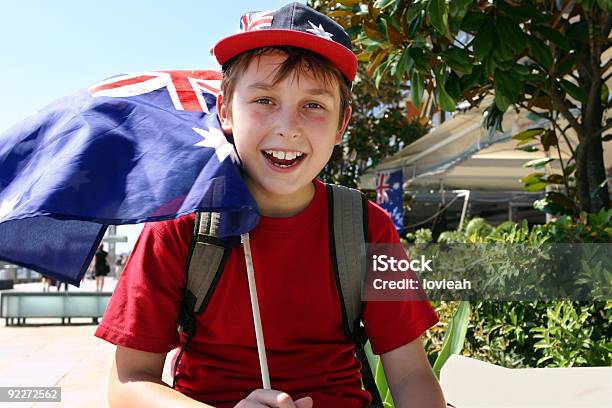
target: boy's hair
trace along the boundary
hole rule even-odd
[[[293,74],[298,81],[301,74],[311,74],[317,79],[322,80],[326,86],[333,88],[334,84],[338,84],[340,97],[340,114],[338,128],[342,126],[345,114],[351,103],[351,94],[346,80],[338,68],[325,58],[309,50],[290,46],[274,46],[254,49],[242,53],[223,64],[223,78],[221,84],[225,105],[230,108],[236,84],[241,74],[247,69],[251,62],[255,60],[259,63],[259,58],[265,54],[279,52],[288,56],[274,71],[273,86]]]

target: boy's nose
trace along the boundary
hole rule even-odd
[[[289,109],[284,109],[281,113],[280,117],[277,120],[277,131],[279,135],[284,137],[291,138],[296,138],[302,133],[301,124],[297,113]]]

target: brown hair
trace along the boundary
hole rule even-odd
[[[325,58],[311,51],[297,47],[285,46],[276,46],[253,49],[242,53],[226,62],[223,66],[223,78],[221,84],[221,90],[224,96],[224,104],[230,108],[235,86],[239,77],[248,67],[252,61],[267,53],[280,52],[287,55],[286,60],[276,68],[273,80],[273,86],[293,74],[299,81],[299,76],[308,73],[312,74],[316,78],[323,81],[326,86],[333,87],[337,82],[340,93],[340,114],[338,128],[342,125],[345,114],[351,103],[351,96],[347,79],[343,76],[338,68]]]

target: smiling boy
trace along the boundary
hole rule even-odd
[[[261,217],[259,225],[250,233],[271,382],[274,390],[262,390],[242,247],[232,248],[206,310],[198,316],[196,333],[179,363],[173,390],[160,380],[166,354],[185,340],[176,331],[176,322],[186,283],[185,269],[194,226],[194,214],[170,221],[147,224],[126,267],[96,335],[118,345],[109,382],[109,400],[111,407],[318,407],[367,407],[371,395],[361,388],[360,364],[355,358],[355,345],[343,332],[341,305],[332,270],[328,232],[328,200],[326,186],[316,179],[342,137],[351,115],[349,85],[355,75],[357,63],[345,31],[330,19],[297,2],[275,11],[246,14],[241,20],[242,32],[219,41],[213,50],[225,73],[216,107],[223,130],[232,139],[243,165],[245,182],[257,202]],[[375,353],[380,354],[396,407],[444,407],[444,400],[420,342],[420,335],[438,319],[428,302],[363,302],[362,319]],[[367,203],[367,225],[370,242],[395,243],[400,241],[387,214],[373,203]]]

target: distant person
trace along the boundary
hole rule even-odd
[[[42,278],[43,292],[47,292],[50,290],[50,286],[52,286],[55,284],[54,280],[48,277],[43,275]]]
[[[124,266],[125,265],[126,257],[126,256],[122,254],[117,257],[117,258],[115,262],[115,275],[117,279],[120,276]]]
[[[96,291],[100,292],[103,289],[105,277],[109,274],[110,270],[110,266],[107,259],[108,253],[104,251],[103,244],[100,244],[95,254],[95,258],[94,271],[96,282]]]

